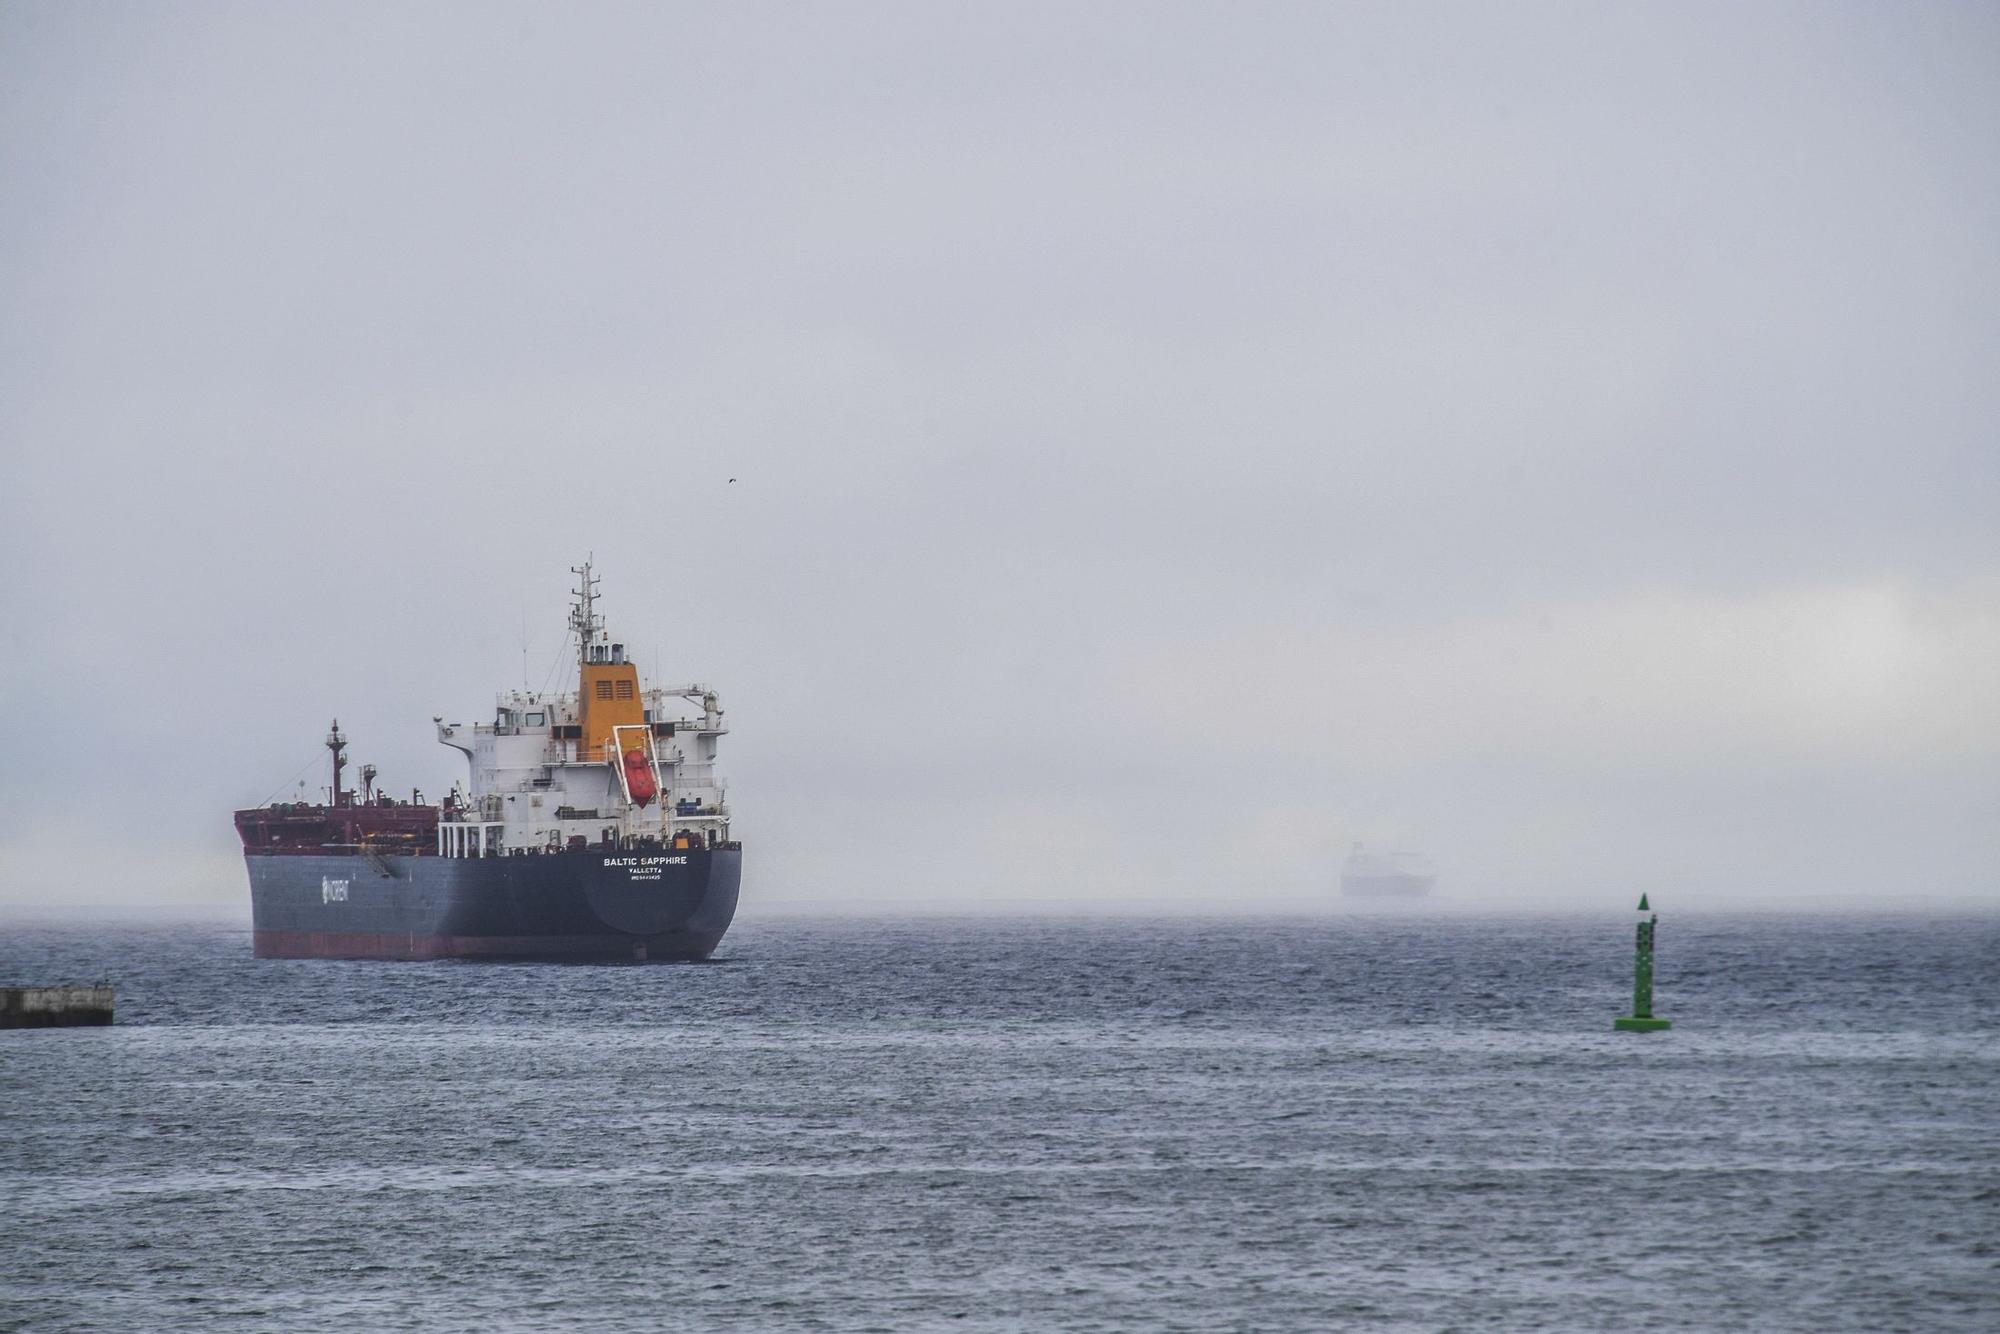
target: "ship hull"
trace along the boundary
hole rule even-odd
[[[258,957],[412,960],[452,958],[601,962],[661,962],[705,959],[716,949],[734,917],[740,880],[741,850],[721,848],[665,852],[586,851],[489,858],[358,855],[246,855],[252,894],[254,950]]]

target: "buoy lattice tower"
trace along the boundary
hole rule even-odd
[[[1654,965],[1654,944],[1657,915],[1651,913],[1647,896],[1643,893],[1638,906],[1640,914],[1651,914],[1637,924],[1635,954],[1632,1014],[1617,1017],[1614,1021],[1615,1031],[1646,1032],[1665,1030],[1671,1027],[1670,1021],[1654,1015],[1652,988]]]

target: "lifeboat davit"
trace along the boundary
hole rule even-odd
[[[657,787],[648,758],[642,749],[636,747],[624,753],[623,762],[626,784],[633,804],[642,807],[647,805],[657,796]]]

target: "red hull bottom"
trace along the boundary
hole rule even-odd
[[[255,930],[253,951],[258,958],[381,960],[413,961],[445,959],[544,960],[618,962],[673,962],[705,959],[720,941],[682,932],[651,936],[475,936],[321,932],[290,930]]]

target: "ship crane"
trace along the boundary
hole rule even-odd
[[[702,728],[708,731],[719,731],[722,712],[719,702],[719,694],[711,687],[697,683],[683,686],[660,687],[656,692],[662,696],[681,698],[699,704],[703,711]]]

